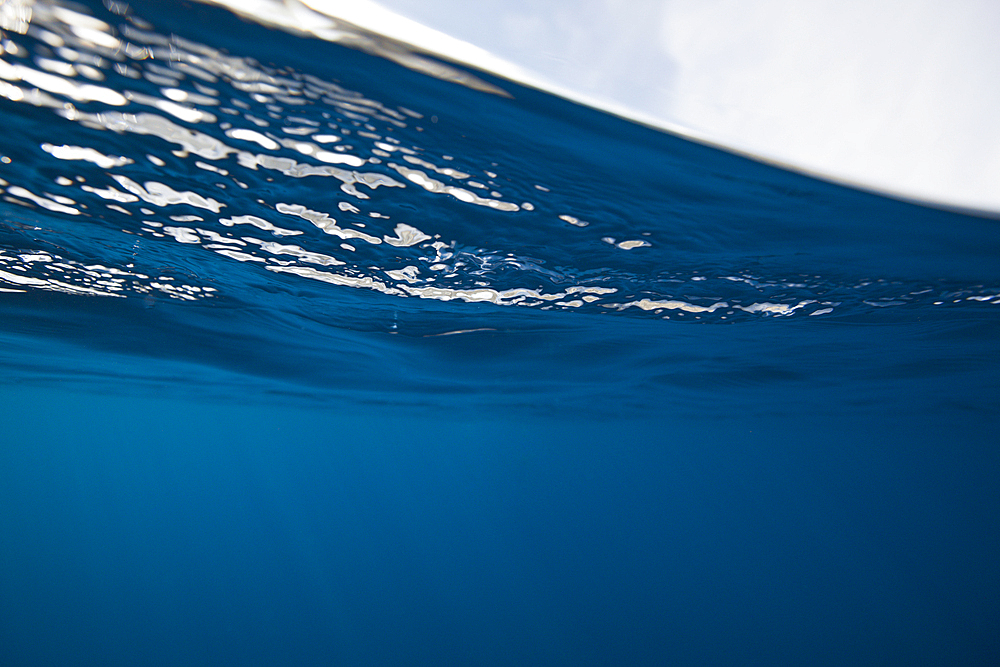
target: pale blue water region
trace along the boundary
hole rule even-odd
[[[923,207],[832,185],[679,139],[483,74],[440,66],[345,26],[352,48],[251,25],[215,8],[151,2],[57,5],[41,0],[4,24],[0,70],[0,397],[0,651],[3,665],[843,665],[992,665],[1000,662],[1000,449],[997,445],[1000,311],[1000,224],[996,219]]]

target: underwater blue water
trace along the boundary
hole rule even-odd
[[[1000,659],[1000,450],[995,433],[1000,423],[1000,222],[843,188],[681,139],[480,73],[440,64],[345,25],[342,45],[255,26],[213,7],[162,2],[60,4],[37,0],[28,15],[5,19],[0,60],[0,656],[3,665],[326,665],[330,664],[593,665],[997,664]]]

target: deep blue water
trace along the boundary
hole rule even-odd
[[[0,45],[0,516],[0,663],[7,665],[492,665],[997,664],[1000,660],[1000,446],[1000,221],[934,209],[829,184],[636,125],[488,75],[455,69],[434,75],[400,66],[396,47],[355,32],[351,48],[255,26],[216,8],[154,2],[57,5],[38,0],[28,21],[9,22]]]

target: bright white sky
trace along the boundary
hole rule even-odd
[[[992,0],[558,0],[302,0],[312,8],[421,47],[614,112],[831,177],[923,200],[1000,212],[1000,4]],[[289,7],[280,0],[213,0],[222,4]]]

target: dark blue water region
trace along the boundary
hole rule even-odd
[[[91,368],[148,378],[143,396],[76,391],[22,382],[0,387],[4,423],[0,433],[0,641],[7,665],[308,665],[353,664],[480,665],[995,664],[999,654],[1000,530],[996,488],[1000,452],[995,444],[996,415],[958,406],[947,412],[823,408],[817,401],[808,412],[760,408],[795,393],[756,388],[757,410],[726,401],[711,409],[664,403],[656,414],[595,421],[584,414],[546,417],[521,410],[452,410],[334,402],[323,408],[261,401],[205,400],[153,395],[149,377],[187,374],[193,384],[211,377],[215,387],[241,380],[217,370],[93,353]],[[659,394],[682,405],[683,394]]]

